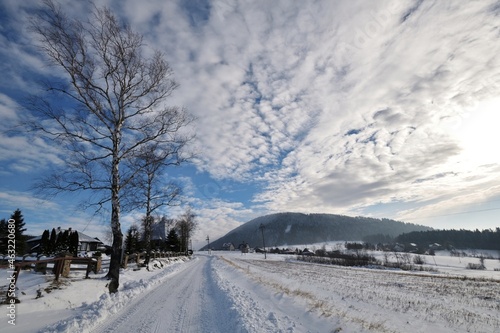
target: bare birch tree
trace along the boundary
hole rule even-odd
[[[151,246],[152,226],[154,222],[154,218],[153,213],[163,206],[170,206],[179,204],[178,198],[181,192],[181,188],[172,182],[166,183],[163,176],[165,168],[169,166],[178,165],[191,156],[186,154],[182,156],[178,153],[184,148],[183,145],[178,145],[167,150],[163,149],[155,143],[145,147],[144,151],[138,154],[136,161],[136,169],[140,170],[132,182],[132,191],[128,192],[126,198],[126,202],[128,206],[145,210],[145,216],[143,220],[144,236],[144,243],[146,252],[145,265],[149,264],[151,253]]]
[[[143,38],[128,26],[120,22],[108,8],[94,8],[87,21],[72,19],[53,0],[44,0],[43,6],[33,19],[30,28],[38,38],[38,46],[52,64],[59,68],[67,76],[64,81],[50,80],[47,85],[48,96],[32,98],[28,105],[37,119],[30,123],[32,129],[37,130],[59,143],[68,153],[65,158],[65,166],[38,184],[48,193],[73,192],[84,190],[92,192],[93,204],[110,207],[111,214],[110,221],[113,236],[111,262],[108,275],[110,292],[116,292],[118,287],[123,241],[120,219],[122,208],[121,199],[134,178],[140,171],[134,162],[139,154],[152,143],[160,149],[177,151],[177,157],[181,154],[179,147],[183,147],[190,138],[180,133],[193,120],[183,108],[166,106],[165,101],[178,86],[173,77],[173,71],[160,51],[156,51],[150,56],[145,56]]]
[[[197,226],[196,216],[189,207],[178,219],[176,224],[176,228],[179,234],[180,246],[180,251],[187,253],[189,248],[189,241],[193,233]]]

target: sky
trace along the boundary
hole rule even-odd
[[[197,120],[192,126],[196,136],[191,148],[199,153],[193,162],[167,171],[166,177],[183,185],[183,206],[165,208],[161,213],[175,219],[189,205],[197,216],[198,228],[193,238],[193,247],[204,245],[207,235],[213,240],[257,216],[278,212],[328,213],[393,219],[444,229],[484,229],[500,227],[500,155],[496,149],[500,138],[500,4],[495,1],[317,1],[143,0],[98,0],[97,6],[107,6],[124,22],[143,35],[146,48],[162,50],[180,85],[168,102],[172,105],[184,106]],[[22,127],[16,126],[24,110],[20,106],[27,94],[39,88],[38,82],[55,73],[35,47],[34,36],[25,28],[39,1],[2,0],[0,6],[0,216],[7,219],[17,207],[24,213],[28,234],[37,234],[47,228],[70,226],[93,236],[108,237],[109,214],[94,214],[78,205],[82,196],[63,195],[50,199],[37,197],[32,189],[34,181],[62,162],[65,152],[52,142],[39,138],[29,139]],[[87,1],[60,1],[72,17],[85,19],[91,10]],[[126,231],[145,212],[135,211],[122,215],[122,231]]]

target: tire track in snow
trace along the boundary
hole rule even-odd
[[[115,316],[110,318],[103,324],[96,328],[93,332],[97,333],[120,332],[180,332],[184,333],[195,332],[239,332],[240,328],[237,313],[226,309],[232,304],[225,294],[217,288],[211,274],[211,263],[213,258],[201,257],[186,264],[186,268],[174,274],[157,287],[141,296]]]
[[[248,277],[248,272],[231,261],[221,256],[219,260],[214,264],[215,272],[220,289],[224,290],[230,296],[234,303],[238,312],[240,313],[243,330],[238,332],[259,333],[313,333],[336,332],[335,327],[336,323],[319,317],[315,314],[305,311],[302,306],[296,306],[291,302],[291,299],[282,293],[278,295],[268,289],[263,287],[261,283],[257,283]],[[313,327],[309,324],[314,323]]]

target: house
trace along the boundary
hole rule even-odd
[[[405,248],[405,246],[401,244],[397,243],[393,246],[393,251],[398,252],[404,252]]]
[[[168,234],[167,230],[166,219],[162,219],[157,223],[153,223],[151,227],[151,244],[153,248],[156,247],[161,247],[162,243],[163,245],[167,239],[167,234]]]
[[[78,233],[79,243],[78,252],[85,252],[96,251],[105,245],[96,237],[94,238],[83,233],[79,231],[75,231]],[[38,253],[42,237],[41,235],[27,240],[27,247],[29,253]],[[56,235],[62,233],[67,230],[59,228],[56,229]],[[70,232],[73,230],[70,228],[66,229]]]
[[[227,251],[234,251],[235,249],[234,245],[230,242],[228,243],[224,243],[223,245],[223,249]]]
[[[78,231],[79,241],[79,246],[78,251],[87,252],[91,251],[95,251],[104,246],[104,244],[96,237],[92,238],[92,237]]]

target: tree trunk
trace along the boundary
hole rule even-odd
[[[107,276],[111,280],[108,287],[110,293],[114,293],[118,290],[119,284],[119,272],[121,265],[122,252],[123,236],[120,225],[119,218],[119,213],[120,209],[119,205],[119,201],[115,203],[115,200],[113,200],[112,209],[112,215],[111,220],[113,234],[113,238],[111,258],[110,262],[109,271]]]
[[[151,205],[151,194],[152,180],[152,176],[148,174],[147,195],[146,209],[145,228],[145,239],[146,251],[145,264],[148,269],[148,267],[151,255],[151,240],[152,228]]]
[[[113,293],[117,292],[119,285],[119,273],[121,265],[123,241],[123,236],[120,223],[120,196],[119,198],[120,182],[119,166],[118,149],[121,138],[119,132],[119,125],[115,135],[115,139],[113,143],[114,149],[112,165],[112,177],[111,200],[111,225],[113,236],[112,250],[108,276],[111,281],[108,285],[109,292]]]

